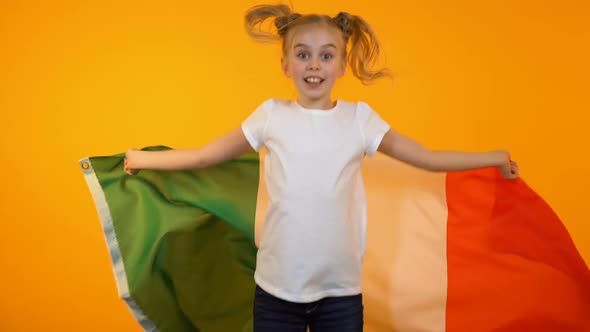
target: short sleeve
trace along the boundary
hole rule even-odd
[[[363,138],[365,152],[371,157],[375,154],[384,136],[390,128],[390,125],[381,118],[370,106],[360,101],[357,105],[357,118]]]
[[[244,134],[249,143],[255,151],[259,151],[260,148],[264,146],[264,135],[267,125],[269,121],[272,107],[272,100],[270,99],[263,103],[242,123],[241,127]]]

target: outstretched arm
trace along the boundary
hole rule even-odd
[[[192,149],[157,151],[143,151],[134,149],[130,149],[126,154],[124,170],[129,174],[133,174],[141,169],[164,170],[183,170],[204,168],[233,159],[252,149],[245,137],[241,128],[237,128],[227,134],[216,139],[200,149]]]
[[[418,143],[390,129],[385,135],[382,140],[378,150],[389,156],[416,167],[431,171],[458,171],[489,167],[498,167],[505,178],[510,179],[518,178],[518,167],[516,163],[510,160],[510,154],[506,151],[476,152],[440,151],[432,151],[424,147]]]

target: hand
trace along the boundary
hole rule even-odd
[[[127,174],[132,175],[136,175],[139,171],[139,169],[138,169],[133,166],[137,163],[135,161],[136,157],[136,153],[135,152],[139,150],[132,148],[126,152],[126,156],[124,159],[124,170]]]
[[[515,179],[519,177],[519,171],[517,163],[508,157],[506,162],[498,167],[503,177],[510,180]]]

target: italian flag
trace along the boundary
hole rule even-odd
[[[381,155],[362,161],[368,204],[367,246],[363,274],[363,297],[365,309],[365,332],[405,331],[590,331],[590,271],[576,249],[566,229],[551,208],[522,179],[504,180],[495,168],[448,173],[431,173],[408,166]],[[140,325],[147,331],[175,331],[227,332],[252,330],[255,258],[268,199],[258,154],[252,153],[214,167],[201,170],[168,172],[143,170],[133,177],[123,171],[124,154],[85,158],[79,162],[96,206],[112,262],[119,295],[127,304]],[[167,147],[148,147],[143,150],[161,150]]]

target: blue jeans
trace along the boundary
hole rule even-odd
[[[266,292],[257,285],[255,290],[254,311],[254,332],[306,332],[308,325],[310,332],[363,332],[363,312],[362,295],[335,297],[327,297],[311,303],[294,303],[277,298]]]

